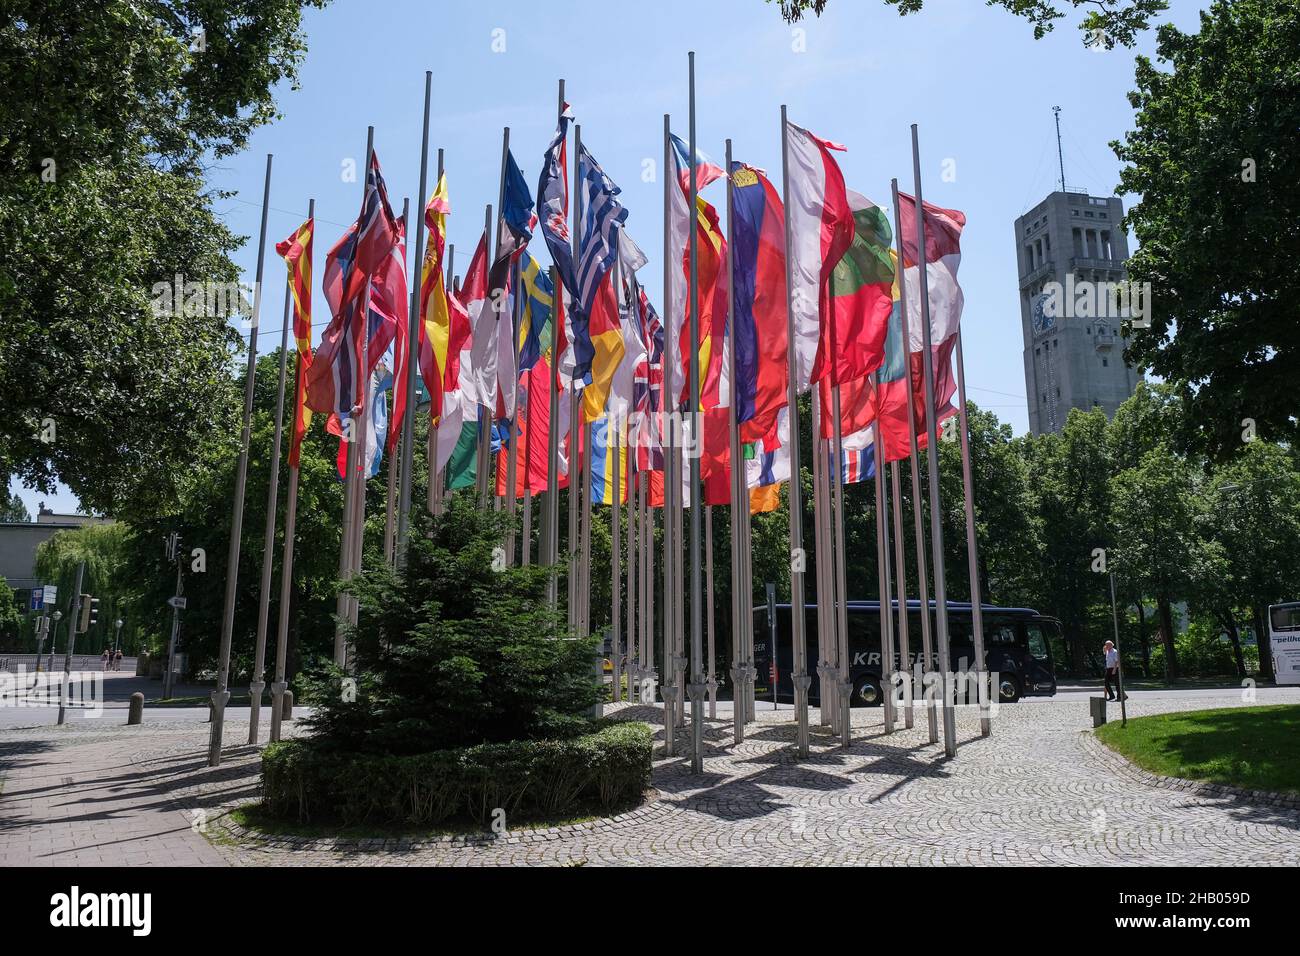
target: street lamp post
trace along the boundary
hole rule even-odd
[[[48,662],[46,669],[47,673],[52,671],[54,664],[54,657],[57,638],[57,631],[58,625],[63,616],[61,611],[55,610],[52,615],[53,625],[51,631],[51,638]]]
[[[120,647],[120,634],[124,621],[119,617],[115,622],[115,628],[116,630],[114,644],[114,652],[115,656]]]
[[[1126,696],[1124,689],[1122,671],[1122,656],[1119,633],[1115,583],[1115,576],[1113,570],[1109,574],[1110,593],[1112,608],[1114,639],[1117,657],[1117,687],[1121,710],[1121,726],[1125,728],[1127,724],[1126,703]]]

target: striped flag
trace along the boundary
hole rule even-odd
[[[568,225],[569,211],[566,147],[567,128],[573,113],[566,103],[559,119],[556,133],[544,156],[537,192],[540,225],[552,260],[557,269],[561,282],[571,295],[576,294],[577,284],[572,255],[572,242]]]
[[[445,173],[441,178],[425,210],[425,220],[429,233],[429,246],[422,269],[419,333],[419,350],[421,375],[431,399],[430,419],[437,424],[443,413],[445,393],[458,390],[462,350],[468,341],[471,332],[468,315],[457,299],[447,293],[443,272],[446,238],[446,218],[450,211]]]
[[[296,394],[293,436],[291,442],[289,457],[290,467],[297,468],[300,463],[300,451],[303,438],[310,425],[312,412],[306,405],[307,371],[311,363],[311,299],[312,277],[312,239],[314,231],[314,219],[309,218],[287,239],[277,244],[276,251],[286,262],[293,299],[293,332],[297,351]]]

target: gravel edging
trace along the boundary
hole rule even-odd
[[[1095,731],[1081,731],[1085,751],[1105,764],[1109,770],[1120,773],[1145,784],[1163,789],[1210,796],[1229,797],[1262,806],[1287,808],[1300,810],[1300,796],[1272,791],[1250,790],[1233,786],[1170,776],[1154,773],[1138,766],[1118,752],[1108,747],[1096,737]]]

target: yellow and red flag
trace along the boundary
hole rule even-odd
[[[469,317],[461,303],[447,293],[443,273],[443,265],[446,237],[446,218],[450,211],[445,173],[441,178],[425,210],[425,222],[429,231],[429,245],[422,267],[418,354],[421,375],[431,399],[430,414],[435,424],[442,414],[444,393],[459,388],[460,354],[470,335]]]
[[[311,364],[311,310],[313,218],[309,218],[287,239],[277,244],[276,250],[286,263],[293,300],[293,331],[297,349],[296,390],[294,429],[289,458],[290,466],[295,468],[299,466],[301,442],[311,420],[312,411],[305,405],[307,378],[306,372]]]

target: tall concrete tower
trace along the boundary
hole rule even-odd
[[[1120,320],[1108,294],[1118,283],[1126,282],[1127,238],[1121,224],[1123,209],[1120,198],[1095,196],[1073,189],[1053,192],[1015,222],[1024,351],[1023,355],[1030,430],[1033,435],[1061,431],[1070,408],[1102,408],[1109,418],[1133,392],[1141,376],[1124,362]]]

